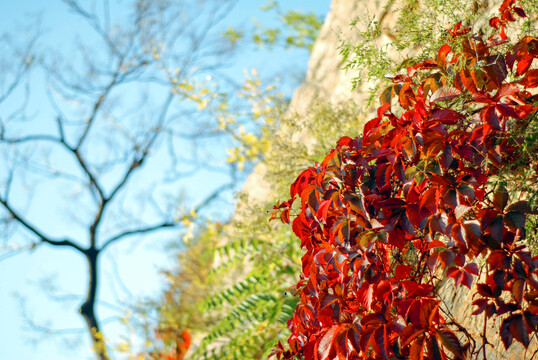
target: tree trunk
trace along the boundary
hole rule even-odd
[[[84,252],[85,255],[88,262],[89,269],[88,290],[86,301],[81,306],[79,311],[84,318],[91,335],[91,339],[93,344],[93,349],[98,360],[109,360],[107,352],[105,340],[100,328],[99,322],[95,313],[95,304],[98,282],[97,264],[99,252],[94,248],[90,248]]]

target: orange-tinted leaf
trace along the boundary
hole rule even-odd
[[[413,91],[411,87],[411,83],[407,82],[401,87],[399,94],[399,100],[400,104],[403,108],[408,109],[412,106],[414,101],[415,101],[415,96]]]
[[[422,302],[420,312],[420,323],[423,328],[429,328],[435,321],[435,320],[438,315],[438,310],[440,302],[436,300],[428,300]]]
[[[530,69],[526,74],[524,78],[519,81],[520,85],[521,84],[526,88],[533,88],[538,87],[538,69]]]
[[[523,279],[517,279],[513,282],[511,290],[512,295],[518,304],[521,306],[523,299],[523,294],[525,286],[525,280]]]
[[[531,54],[527,54],[521,58],[518,62],[516,70],[516,74],[519,76],[525,74],[530,67],[534,58]]]
[[[434,92],[431,97],[430,100],[432,102],[448,101],[453,99],[457,97],[461,94],[461,91],[455,88],[451,87],[443,86]]]
[[[385,88],[385,89],[380,96],[380,100],[381,104],[389,104],[389,106],[392,102],[392,99],[396,97],[400,92],[402,85],[400,84],[393,84]]]
[[[411,345],[409,353],[409,359],[412,360],[424,360],[424,353],[423,351],[424,343],[426,339],[422,337],[411,343]]]
[[[451,49],[450,45],[448,44],[444,44],[439,50],[438,52],[437,63],[440,68],[445,68],[446,66],[446,58]]]

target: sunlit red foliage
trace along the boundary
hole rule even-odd
[[[156,338],[163,340],[163,342],[172,344],[172,350],[154,351],[148,354],[149,358],[156,360],[183,360],[187,352],[191,345],[191,336],[189,330],[178,331],[172,328],[158,329],[155,334]]]
[[[507,349],[515,340],[528,347],[531,336],[538,331],[538,257],[533,257],[526,243],[525,221],[529,213],[536,213],[526,201],[515,201],[502,186],[493,186],[491,178],[511,169],[518,160],[518,147],[526,127],[537,112],[529,89],[538,87],[538,70],[529,68],[538,55],[538,38],[526,36],[513,45],[507,41],[506,25],[526,13],[512,1],[505,0],[500,9],[500,16],[491,19],[490,25],[498,31],[486,40],[458,24],[449,31],[449,41],[439,49],[437,59],[425,61],[407,68],[407,74],[396,76],[392,85],[383,92],[377,117],[367,122],[359,138],[342,137],[321,164],[305,169],[291,186],[289,200],[277,205],[272,217],[290,223],[303,248],[301,279],[294,288],[300,301],[288,326],[291,331],[287,346],[279,343],[271,354],[279,358],[336,359],[474,359],[482,350],[466,330],[444,311],[436,286],[445,276],[470,289],[482,270],[484,282],[477,284],[473,316],[501,319],[500,337]],[[390,103],[394,100],[404,109],[400,116],[392,112]],[[300,200],[300,211],[292,208],[295,200]],[[450,107],[459,98],[458,109]],[[479,268],[477,258],[485,260]]]

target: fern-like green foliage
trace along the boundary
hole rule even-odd
[[[177,251],[177,267],[163,273],[168,285],[160,300],[145,306],[157,311],[157,339],[151,333],[147,336],[157,353],[163,353],[174,346],[174,338],[187,328],[193,335],[193,345],[186,358],[199,359],[259,359],[266,358],[275,342],[286,338],[286,323],[291,317],[297,301],[289,287],[300,272],[300,251],[299,244],[290,229],[276,222],[269,222],[269,212],[277,198],[287,196],[287,185],[296,176],[299,169],[314,161],[319,160],[340,136],[341,132],[352,133],[357,129],[363,116],[355,111],[356,107],[353,103],[336,105],[319,102],[305,115],[286,114],[280,96],[271,97],[257,91],[252,103],[258,110],[263,102],[263,111],[257,112],[261,128],[257,133],[237,132],[238,147],[232,153],[242,161],[260,164],[264,169],[264,180],[271,190],[264,203],[249,201],[247,194],[240,195],[237,213],[228,224],[207,223],[191,234],[193,238]],[[303,142],[303,138],[311,139],[308,145]],[[249,137],[244,142],[242,136]]]
[[[307,164],[320,159],[339,137],[341,131],[353,132],[359,126],[360,116],[354,110],[354,104],[331,105],[319,102],[307,115],[308,121],[300,120],[297,115],[285,115],[277,122],[266,118],[257,143],[269,144],[257,156],[264,169],[264,180],[269,183],[271,190],[266,203],[250,203],[246,195],[241,197],[238,213],[227,226],[228,233],[223,236],[222,243],[217,249],[212,272],[208,280],[228,279],[220,286],[215,286],[213,291],[197,305],[200,312],[209,316],[218,314],[219,319],[206,333],[191,357],[197,359],[261,359],[267,357],[275,341],[286,339],[286,324],[292,314],[297,301],[289,287],[300,272],[300,248],[295,236],[289,229],[277,223],[268,223],[268,213],[277,197],[286,197],[287,185],[297,174],[296,170]],[[306,146],[303,142],[295,140],[291,134],[300,134],[305,138],[311,139],[311,146]],[[275,111],[282,112],[275,107]]]

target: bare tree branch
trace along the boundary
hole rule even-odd
[[[82,253],[87,251],[78,245],[73,241],[69,239],[63,239],[61,240],[53,239],[47,236],[26,220],[12,208],[10,204],[8,204],[6,200],[0,197],[0,202],[4,207],[11,215],[19,223],[37,237],[38,237],[40,241],[54,246],[64,246],[71,247]]]
[[[154,225],[125,231],[112,237],[104,242],[100,249],[102,251],[109,246],[114,243],[126,237],[155,231],[166,228],[171,227],[177,226],[177,222],[165,222]]]

